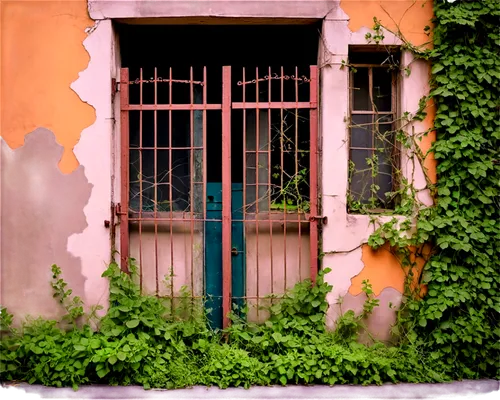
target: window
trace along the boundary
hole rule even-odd
[[[397,55],[386,52],[373,53],[363,52],[351,52],[349,56],[349,62],[352,67],[350,71],[350,127],[349,150],[349,194],[348,203],[349,211],[356,212],[363,208],[373,212],[393,209],[396,199],[395,191],[396,183],[395,174],[398,169],[398,151],[396,143],[397,93],[397,85],[398,59]]]

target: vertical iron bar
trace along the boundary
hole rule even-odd
[[[223,194],[222,215],[222,257],[223,263],[222,267],[223,271],[223,328],[229,326],[229,319],[228,315],[231,309],[231,284],[232,280],[231,275],[231,198],[231,124],[231,66],[223,66],[223,79],[222,88],[223,92],[222,105],[222,190]]]
[[[157,167],[158,161],[157,146],[158,148],[157,139],[157,110],[154,110],[154,219],[155,253],[156,294],[157,296],[159,293],[159,283],[158,242],[158,211],[157,207],[158,203],[158,183],[157,185],[158,174]],[[154,104],[157,105],[157,69],[155,66],[154,71]]]
[[[247,165],[246,158],[247,160],[246,133],[246,108],[243,108],[243,156],[242,154],[243,160],[243,198],[243,207],[242,214],[243,224],[244,236],[246,236],[247,230],[247,215],[246,217],[247,209],[247,178]],[[246,99],[246,85],[243,83],[242,88],[243,105],[245,105]],[[245,75],[245,67],[242,67],[242,82],[246,82]],[[246,276],[244,280],[245,284],[245,294],[247,293],[246,288]],[[246,257],[246,253],[242,256]],[[246,274],[246,268],[245,271]]]
[[[314,217],[318,215],[318,180],[317,176],[318,166],[318,134],[317,85],[317,66],[310,66],[310,101],[311,105],[310,114],[310,211],[310,215]],[[312,282],[315,282],[318,268],[318,223],[315,217],[310,222],[310,270]]]
[[[281,178],[281,190],[283,190],[284,184],[284,134],[283,106],[284,96],[284,70],[282,65],[281,68],[281,79],[280,100],[281,98],[280,117],[281,120],[280,125],[280,146]],[[284,239],[284,249],[283,253],[284,261],[284,293],[287,288],[287,264],[286,247],[287,225],[287,201],[286,196],[283,192],[283,200],[284,204],[283,211],[283,225],[284,231],[283,235]]]
[[[128,211],[129,195],[129,111],[123,109],[129,105],[129,72],[128,68],[122,68],[120,75],[120,102],[122,109],[120,113],[121,135],[121,198],[120,231],[120,266],[123,271],[129,273],[128,265],[129,241]]]
[[[191,171],[190,184],[190,240],[191,244],[190,248],[191,254],[191,277],[191,296],[195,295],[194,288],[194,198],[195,178],[196,174],[194,161],[195,157],[194,146],[194,112],[191,108],[190,113],[190,169]],[[190,70],[190,105],[194,105],[193,68],[191,65]],[[192,306],[191,313],[193,310],[194,302],[193,296],[191,306]]]
[[[259,273],[259,226],[258,220],[259,208],[259,173],[260,145],[259,141],[260,131],[260,117],[258,105],[259,105],[259,76],[258,67],[256,67],[256,97],[255,124],[255,135],[256,139],[255,150],[256,150],[255,157],[255,175],[256,173],[255,180],[255,191],[256,195],[255,214],[256,242],[256,264],[257,286],[257,311],[259,308],[259,288],[260,284]],[[258,310],[256,315],[258,316]]]
[[[299,97],[298,92],[298,80],[295,80],[295,100],[296,104],[295,115],[295,178],[295,182],[299,181],[298,180],[299,168],[299,153],[298,148],[299,144],[298,125],[299,120],[298,115],[299,111],[298,106]],[[301,256],[302,252],[301,231],[300,214],[301,210],[297,208],[298,230],[298,259],[299,281],[303,280],[302,279],[301,274]],[[303,204],[303,200],[299,192],[299,187],[296,183],[297,196],[301,199],[300,203],[301,207]],[[298,68],[296,65],[295,70],[295,76],[298,77]]]
[[[206,205],[207,197],[207,112],[205,108],[202,113],[202,144],[203,160],[202,164],[203,172],[202,170],[203,178],[203,221],[207,221],[207,203]],[[207,76],[206,65],[203,68],[203,104],[206,108],[207,100]],[[203,223],[203,253],[206,254],[205,248],[206,244],[205,242],[206,236],[206,225],[207,224]],[[206,269],[203,264],[203,288],[206,288]],[[202,259],[206,261],[204,255]]]
[[[206,191],[207,175],[207,134],[206,130],[207,126],[207,110],[204,108],[202,113],[203,117],[202,127],[202,131],[203,139],[202,137],[203,157],[203,215],[203,219],[206,220],[206,199],[207,195]],[[207,100],[207,76],[206,65],[203,68],[203,104],[206,108]]]
[[[174,275],[173,271],[174,265],[174,255],[173,232],[173,207],[172,172],[172,116],[172,110],[169,110],[169,125],[168,129],[169,147],[169,169],[168,173],[169,179],[169,186],[170,222],[169,226],[170,230],[170,256],[169,277],[171,301],[171,313],[173,312],[174,302]],[[173,102],[172,77],[172,69],[170,66],[169,71],[169,103],[171,106]]]
[[[142,215],[143,203],[143,175],[142,171],[143,155],[143,112],[141,109],[139,112],[139,180],[139,191],[140,189],[139,198],[139,257],[140,279],[140,288],[142,293],[143,285],[143,269],[142,246],[142,221],[143,213]],[[143,103],[143,68],[140,68],[140,85],[139,89],[140,91],[139,102],[141,106]]]
[[[243,205],[244,203],[243,212],[243,220],[246,220],[247,203],[246,190],[246,159],[247,155],[246,142],[246,110],[245,106],[246,98],[246,85],[244,84],[242,85],[243,105],[244,105],[243,112]],[[242,82],[245,82],[245,66],[242,69]],[[245,227],[246,230],[246,224]]]
[[[268,189],[269,193],[268,198],[268,211],[270,243],[270,257],[271,279],[271,293],[274,293],[274,286],[273,288],[274,281],[273,260],[273,256],[272,235],[273,225],[271,215],[271,205],[272,183],[271,177],[272,169],[271,146],[272,137],[271,126],[271,115],[272,111],[270,106],[268,112]],[[269,105],[272,101],[271,90],[272,85],[271,84],[272,80],[270,78],[268,81],[268,99]],[[271,77],[271,68],[269,65],[268,72],[268,76]]]

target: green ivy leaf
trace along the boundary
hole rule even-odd
[[[137,319],[133,319],[135,320],[130,320],[126,322],[126,326],[131,329],[136,327],[138,326],[140,321]]]

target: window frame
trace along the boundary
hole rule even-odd
[[[400,175],[396,171],[401,168],[401,147],[396,138],[396,133],[401,127],[400,119],[401,97],[401,85],[399,69],[389,64],[368,62],[364,63],[359,61],[354,63],[349,63],[348,88],[348,120],[349,124],[347,144],[348,146],[348,169],[352,159],[351,154],[351,150],[370,150],[372,157],[377,149],[375,146],[375,136],[372,129],[371,136],[372,147],[351,147],[352,140],[353,120],[353,115],[369,115],[373,117],[372,121],[377,121],[384,116],[390,115],[392,118],[392,131],[395,132],[392,147],[391,158],[394,162],[392,169],[392,183],[391,192],[397,192],[400,187],[401,181]],[[391,111],[378,111],[375,106],[373,96],[373,72],[374,68],[387,69],[395,68],[391,71]],[[368,71],[368,93],[371,110],[354,110],[354,68],[366,68]],[[368,207],[364,208],[364,213],[369,213],[378,214],[392,212],[396,209],[398,201],[398,195],[391,202],[389,207],[372,208]],[[361,56],[364,53],[368,53],[366,59],[369,60],[371,54],[376,53],[371,49],[357,49],[351,52]],[[391,51],[386,54],[391,57],[397,56],[398,63],[400,61],[401,55],[400,51],[394,52]],[[347,212],[350,214],[358,214],[362,211],[350,209],[347,202]],[[351,196],[351,183],[349,180],[348,185],[348,196]],[[377,184],[377,181],[372,178],[370,183]],[[380,50],[376,52],[383,54]],[[375,120],[376,116],[380,117]]]

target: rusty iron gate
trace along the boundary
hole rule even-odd
[[[318,216],[318,113],[317,86],[318,71],[316,66],[284,68],[248,69],[225,66],[207,74],[207,67],[188,68],[174,77],[172,69],[151,69],[147,78],[144,68],[131,77],[128,67],[121,69],[120,85],[121,133],[121,201],[119,208],[121,268],[127,271],[128,258],[133,257],[138,261],[141,290],[173,299],[179,297],[183,286],[193,299],[209,299],[215,325],[227,326],[229,312],[234,304],[248,304],[248,319],[263,321],[267,316],[260,306],[269,305],[273,298],[307,277],[315,280],[318,268],[318,224],[324,220]]]

